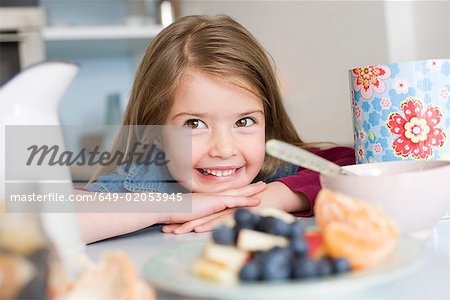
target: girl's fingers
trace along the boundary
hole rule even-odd
[[[170,224],[168,225],[164,225],[162,228],[162,232],[166,233],[170,233],[176,228],[182,225],[183,224]]]
[[[208,203],[209,207],[208,206],[209,213],[206,213],[206,215],[210,216],[221,212],[227,209],[241,207],[251,207],[258,206],[261,202],[261,200],[257,198],[240,197],[234,196],[218,196],[219,197],[216,201],[212,200]]]
[[[163,222],[167,224],[183,223],[200,218],[207,217],[223,211],[229,208],[244,207],[253,207],[257,206],[261,203],[261,199],[239,196],[230,196],[211,194],[195,193],[191,195],[192,203],[192,213],[172,213],[167,216]]]
[[[225,211],[222,212],[218,213],[205,217],[194,220],[187,222],[176,228],[173,231],[174,234],[182,234],[187,233],[193,231],[195,227],[205,223],[213,219],[228,213]]]
[[[230,214],[223,215],[213,219],[195,227],[194,226],[194,231],[199,233],[202,232],[206,232],[211,231],[220,224],[226,221],[227,219],[232,218],[232,213],[228,213]]]
[[[261,192],[266,189],[266,183],[262,181],[252,184],[250,184],[241,188],[233,189],[221,192],[220,195],[237,196],[241,196],[248,197],[258,193]]]
[[[233,208],[247,206],[258,206],[261,202],[261,200],[257,198],[239,197],[228,197],[230,198],[225,198],[223,203],[226,207],[227,208]]]
[[[261,202],[261,200],[257,198],[238,197],[234,196],[219,196],[221,197],[221,201],[217,201],[213,202],[213,206],[212,206],[208,208],[212,211],[208,214],[210,216],[216,214],[226,211],[226,210],[241,207],[253,207],[258,206]]]

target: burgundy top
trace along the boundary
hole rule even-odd
[[[281,182],[288,186],[292,191],[304,194],[308,199],[311,207],[308,211],[304,211],[293,214],[299,217],[309,217],[314,215],[313,210],[317,194],[321,188],[319,178],[319,174],[317,172],[299,167],[297,174],[277,179],[276,180]],[[355,153],[353,148],[345,147],[335,147],[324,150],[316,150],[310,149],[310,151],[341,166],[355,164]]]

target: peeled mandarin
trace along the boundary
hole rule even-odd
[[[377,265],[389,255],[395,246],[395,239],[377,239],[369,238],[362,232],[358,232],[348,224],[340,223],[331,223],[324,232],[324,242],[326,251],[331,257],[338,258],[347,258],[353,270],[363,269]]]
[[[353,269],[361,269],[376,265],[386,258],[392,251],[399,233],[397,228],[390,218],[380,209],[364,203],[357,199],[346,196],[329,190],[323,189],[319,194],[316,201],[316,217],[318,225],[324,237],[324,241],[326,252],[331,256],[336,258],[341,257],[347,258]]]
[[[350,197],[340,194],[339,194],[327,189],[322,189],[318,194],[314,209],[316,218],[317,224],[320,230],[323,231],[328,224],[332,222],[340,222],[346,220],[351,213],[361,204]]]
[[[345,222],[349,224],[359,232],[364,233],[368,238],[375,239],[395,239],[398,237],[399,233],[398,229],[391,219],[379,208],[367,205],[365,205],[356,209],[350,214]]]

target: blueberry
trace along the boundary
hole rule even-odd
[[[333,273],[333,264],[331,259],[326,257],[325,258],[321,258],[317,263],[317,273],[319,277],[323,276],[327,276]]]
[[[256,262],[255,261],[251,261],[251,262],[246,263],[241,269],[239,273],[239,278],[243,281],[255,281],[259,279],[260,277],[260,265]]]
[[[263,217],[259,223],[258,230],[264,232],[275,235],[284,236],[285,236],[289,235],[290,229],[289,224],[288,224],[281,220],[271,216],[266,216],[268,217]]]
[[[290,269],[290,259],[291,255],[289,250],[285,248],[274,248],[265,254],[261,266],[261,278],[264,280],[273,281],[277,281],[286,279],[290,277],[291,270]]]
[[[295,221],[288,226],[290,226],[290,230],[289,234],[290,238],[304,237],[304,228],[303,223],[302,225],[300,221]]]
[[[262,220],[262,216],[258,214],[253,214],[253,220],[254,228],[257,228],[258,227],[261,220]]]
[[[269,249],[269,253],[276,253],[285,257],[289,260],[293,257],[291,249],[287,247],[283,248],[284,247],[277,247],[279,246],[275,247],[270,250]]]
[[[253,215],[248,209],[242,208],[238,208],[240,209],[237,209],[234,215],[235,221],[239,223],[243,223],[252,222],[253,216]]]
[[[342,273],[350,271],[350,264],[348,260],[344,258],[337,258],[332,261],[333,268],[333,272],[336,273]]]
[[[313,260],[308,257],[302,257],[298,259],[297,259],[294,264],[293,266],[292,273],[293,278],[313,278],[317,276],[318,274],[317,262]]]
[[[289,246],[293,253],[298,256],[303,256],[307,254],[308,250],[308,244],[304,238],[302,237],[297,237],[292,239],[291,240]]]
[[[236,227],[240,229],[246,228],[249,229],[254,229],[256,219],[254,214],[248,210],[243,208],[238,208],[240,209],[237,209],[234,215],[234,216],[236,223]]]
[[[213,240],[218,244],[231,245],[235,244],[236,238],[236,233],[234,229],[228,226],[222,225],[217,228],[213,231],[212,236]]]
[[[266,258],[269,252],[267,250],[266,252],[262,251],[258,251],[253,253],[252,261],[254,261],[259,264],[263,264],[262,263]]]
[[[258,224],[256,229],[259,231],[266,232],[270,227],[273,222],[272,218],[273,219],[275,218],[271,217],[261,217],[260,222]]]

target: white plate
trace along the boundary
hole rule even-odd
[[[425,248],[420,241],[406,237],[401,237],[394,252],[385,262],[371,269],[309,280],[290,280],[278,283],[260,282],[247,284],[223,285],[196,277],[192,271],[194,263],[201,253],[205,242],[182,244],[178,247],[164,251],[156,255],[145,265],[144,276],[152,286],[180,294],[192,296],[219,298],[230,298],[234,299],[241,298],[265,298],[274,299],[296,297],[300,295],[304,299],[329,293],[338,293],[352,291],[391,281],[417,270],[420,266],[425,256]]]

